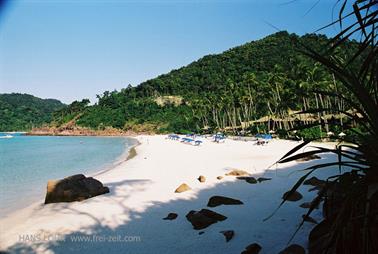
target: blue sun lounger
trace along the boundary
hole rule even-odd
[[[194,142],[196,143],[193,145],[198,146],[203,142],[201,140],[195,140]]]

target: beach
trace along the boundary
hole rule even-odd
[[[5,218],[0,219],[0,250],[9,252],[44,253],[218,253],[241,253],[249,244],[258,243],[262,248],[261,253],[277,253],[286,247],[288,242],[307,210],[298,206],[304,202],[310,202],[316,195],[316,191],[309,191],[313,186],[300,186],[299,191],[304,197],[296,202],[287,202],[268,220],[264,221],[280,204],[284,192],[288,191],[304,172],[296,172],[318,161],[294,162],[278,165],[272,165],[291,149],[300,143],[296,141],[274,140],[263,146],[257,146],[252,142],[229,140],[219,144],[207,139],[198,147],[167,139],[163,134],[154,136],[137,136],[136,156],[119,164],[111,170],[96,173],[91,175],[110,188],[110,193],[79,202],[65,203],[43,204],[43,196],[40,201]],[[185,216],[192,210],[200,210],[204,208],[210,209],[228,218],[201,230],[195,230]],[[234,169],[245,170],[255,177],[272,178],[261,183],[251,184],[232,176],[224,175]],[[209,198],[216,195],[242,200],[243,205],[223,205],[211,208],[207,207]],[[291,242],[306,247],[308,235],[315,224],[306,222]],[[337,173],[333,167],[314,173],[320,180]],[[191,190],[181,193],[175,193],[175,189],[183,183],[189,185]],[[234,230],[234,237],[227,243],[221,231]],[[313,212],[312,217],[320,222],[322,216],[321,208]],[[174,220],[162,220],[170,213],[175,213],[179,216]],[[334,156],[326,154],[321,158],[325,161],[336,160]],[[205,176],[205,182],[198,182],[199,175]],[[221,180],[216,178],[223,175]]]

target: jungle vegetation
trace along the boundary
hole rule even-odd
[[[77,101],[54,114],[54,124],[59,125],[75,118],[77,125],[98,129],[109,127],[138,131],[152,131],[160,133],[173,132],[183,133],[192,132],[206,132],[223,131],[233,133],[253,133],[273,130],[284,135],[297,124],[324,122],[323,126],[297,133],[308,136],[320,136],[329,130],[327,121],[336,121],[343,124],[342,120],[325,116],[338,113],[331,111],[306,115],[304,119],[294,112],[314,108],[328,108],[340,111],[353,110],[347,107],[343,99],[316,92],[320,90],[335,93],[343,92],[345,97],[349,98],[349,91],[341,86],[334,74],[312,59],[298,51],[308,47],[320,53],[330,41],[326,36],[314,34],[300,36],[283,31],[228,50],[220,54],[208,55],[186,66],[142,83],[137,86],[129,86],[119,91],[106,91],[97,97],[99,102],[89,107],[89,100]],[[352,40],[338,49],[337,56],[340,60],[352,55],[358,47],[358,43]],[[336,132],[344,127],[333,127]]]
[[[43,99],[35,97],[31,95],[25,94],[13,93],[11,94],[0,94],[0,131],[25,131],[29,130],[34,127],[38,127],[44,124],[51,122],[52,118],[52,113],[65,107],[65,104],[57,100],[53,99]]]
[[[336,1],[339,12],[338,18],[332,23],[327,26],[338,25],[341,31],[324,47],[322,54],[310,48],[301,52],[315,61],[335,75],[336,79],[340,81],[340,86],[350,92],[347,99],[343,90],[331,94],[327,91],[318,91],[319,94],[326,94],[334,98],[342,98],[345,104],[345,108],[353,108],[360,116],[348,114],[348,121],[356,121],[359,126],[363,126],[364,132],[355,131],[356,135],[353,143],[340,141],[334,148],[319,147],[314,144],[311,151],[301,152],[303,147],[309,144],[311,140],[304,142],[293,149],[280,159],[277,163],[284,163],[307,157],[325,153],[335,155],[336,161],[320,160],[301,171],[303,175],[286,195],[289,196],[297,190],[314,171],[318,171],[330,167],[335,168],[335,174],[329,177],[319,189],[308,210],[294,235],[318,206],[322,205],[324,219],[313,228],[309,236],[309,242],[308,249],[310,254],[343,253],[360,254],[378,253],[378,245],[377,241],[378,231],[378,119],[378,49],[377,34],[378,0],[363,0],[353,1],[344,0]],[[338,55],[340,49],[344,47],[350,38],[359,38],[358,47],[353,54],[344,59],[340,59]],[[311,111],[320,113],[330,110],[326,108],[313,107]],[[286,201],[285,197],[280,205],[281,207]]]

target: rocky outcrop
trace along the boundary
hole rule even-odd
[[[226,174],[226,176],[247,176],[251,175],[247,172],[243,170],[233,169],[235,170],[233,170]]]
[[[294,202],[299,200],[302,199],[303,196],[298,192],[297,191],[293,192],[290,196],[289,193],[289,191],[285,193],[284,194],[282,198],[287,200],[288,201],[292,201]]]
[[[209,200],[207,206],[211,207],[215,207],[221,205],[239,205],[243,204],[243,202],[239,200],[227,197],[221,196],[212,196]]]
[[[198,177],[198,181],[202,183],[206,181],[206,180],[205,176],[201,175]]]
[[[134,136],[138,134],[131,131],[125,131],[109,127],[102,130],[95,130],[74,125],[66,125],[68,126],[52,127],[54,126],[48,127],[35,128],[30,131],[25,135],[34,136]]]
[[[293,244],[289,246],[280,252],[278,253],[281,254],[304,254],[306,253],[304,248],[301,246],[297,244]]]
[[[262,247],[257,243],[253,243],[253,244],[248,245],[245,249],[241,254],[257,254],[261,251]]]
[[[59,180],[49,180],[47,184],[47,191],[45,199],[45,204],[61,202],[67,202],[80,201],[109,192],[109,187],[104,187],[101,182],[91,177],[86,177],[82,174],[78,174]]]
[[[162,219],[165,220],[173,220],[177,218],[178,216],[178,214],[174,213],[170,213],[164,218]]]
[[[221,233],[225,236],[226,242],[228,242],[233,238],[234,234],[235,234],[233,230],[225,230],[227,231],[223,231],[219,232]]]
[[[185,183],[181,184],[175,191],[175,193],[181,193],[192,189]]]
[[[193,211],[195,210],[190,211],[186,216],[187,220],[192,224],[194,229],[197,230],[205,228],[219,221],[223,221],[223,220],[227,219],[227,217],[210,210],[206,209],[203,209],[199,211]]]

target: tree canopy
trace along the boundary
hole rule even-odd
[[[42,124],[51,122],[52,118],[52,113],[55,111],[65,107],[65,104],[57,100],[53,99],[43,99],[35,97],[31,95],[25,94],[14,93],[10,94],[0,94],[0,131],[24,131],[29,130],[33,127],[41,126]]]
[[[220,54],[208,55],[186,66],[142,83],[137,86],[129,86],[119,91],[106,91],[98,96],[98,103],[89,106],[87,101],[75,102],[54,114],[54,124],[58,126],[68,121],[75,120],[77,125],[98,129],[112,127],[125,130],[165,132],[178,132],[182,133],[205,130],[229,130],[233,132],[244,130],[256,131],[254,122],[260,118],[266,116],[273,119],[286,119],[291,111],[302,110],[317,107],[345,109],[342,100],[338,100],[316,93],[317,89],[333,92],[342,89],[333,75],[320,65],[299,52],[301,49],[308,48],[321,52],[330,41],[325,35],[310,34],[299,36],[283,31],[271,35],[259,40],[250,42],[228,50]],[[352,54],[359,43],[349,41],[347,45],[339,50],[337,56],[341,59]],[[287,121],[276,121],[272,128],[278,130],[290,128]]]

